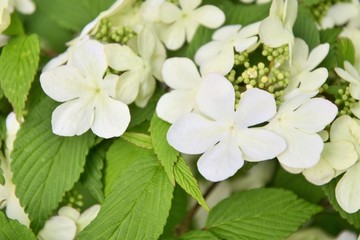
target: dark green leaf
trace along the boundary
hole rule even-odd
[[[316,25],[316,22],[309,10],[299,7],[298,12],[297,18],[293,27],[293,31],[295,36],[302,39],[306,42],[309,47],[310,50],[320,44],[320,37],[319,32]]]
[[[212,232],[205,231],[194,230],[187,233],[178,240],[218,240],[220,239],[211,233]]]
[[[0,211],[0,239],[3,240],[35,240],[37,239],[32,231],[26,227],[15,220],[8,219],[3,212]]]
[[[352,64],[354,64],[355,60],[355,49],[353,44],[351,40],[347,38],[340,38],[338,41],[338,65],[339,67],[343,67],[344,62],[347,61],[351,63]]]

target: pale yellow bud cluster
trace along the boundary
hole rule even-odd
[[[94,38],[102,42],[113,43],[127,44],[128,41],[132,38],[136,36],[136,33],[130,27],[124,26],[118,26],[114,27],[110,21],[106,19],[102,19],[104,20],[101,20],[99,26],[97,30],[93,35]]]
[[[335,96],[335,103],[337,106],[339,110],[338,113],[339,116],[344,115],[350,115],[352,114],[351,110],[350,110],[353,103],[355,103],[355,99],[350,95],[349,87],[348,86],[343,88],[338,89],[337,93]]]
[[[289,47],[287,44],[276,48],[272,48],[268,46],[264,45],[263,46],[262,55],[266,57],[269,62],[274,62],[276,59],[276,63],[280,65],[284,63],[285,61],[289,61],[290,57],[289,52]]]

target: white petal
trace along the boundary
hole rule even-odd
[[[122,46],[118,44],[107,44],[104,48],[109,66],[114,69],[120,71],[126,71],[140,68],[143,64],[143,62],[141,58],[137,56],[131,48],[125,45]]]
[[[178,118],[187,113],[191,112],[196,104],[196,96],[193,91],[183,90],[175,90],[170,92],[163,95],[159,100],[157,104],[156,111],[157,115],[162,119],[170,123],[174,123]]]
[[[234,48],[231,44],[227,44],[225,45],[224,45],[220,52],[219,52],[214,56],[200,66],[201,72],[203,76],[213,73],[222,74],[220,75],[225,75],[230,72],[233,67],[234,63]]]
[[[68,101],[79,97],[87,94],[87,90],[90,85],[86,78],[82,75],[77,68],[69,66],[61,66],[56,68],[55,68],[42,73],[40,79],[41,86],[45,93],[53,99],[60,102]]]
[[[350,93],[352,97],[358,100],[360,100],[360,84],[356,84],[350,83],[349,90]]]
[[[176,50],[180,48],[185,42],[186,33],[185,32],[185,26],[183,21],[177,21],[171,24],[171,25],[164,28],[162,30],[160,33],[160,37],[161,39],[169,50]]]
[[[159,12],[160,14],[160,18],[162,22],[169,24],[175,21],[181,17],[181,10],[175,5],[166,1],[162,2],[164,3],[161,3]]]
[[[351,106],[351,111],[359,120],[360,118],[360,102],[355,102],[357,103],[353,103]]]
[[[325,143],[324,148],[322,155],[322,158],[326,159],[326,160],[334,169],[338,171],[345,170],[350,167],[358,160],[358,156],[354,146],[353,144],[347,141],[337,141],[333,142]]]
[[[340,68],[335,68],[335,72],[343,79],[351,83],[358,84],[360,83],[359,79],[356,78],[346,71],[344,69]]]
[[[323,142],[320,136],[316,134],[308,134],[295,129],[288,128],[286,129],[282,129],[282,132],[276,131],[276,133],[285,139],[287,146],[286,150],[278,156],[278,160],[284,165],[288,167],[297,168],[308,168],[312,167],[318,163],[320,159],[320,155],[323,149]]]
[[[200,111],[213,119],[220,120],[225,120],[232,121],[234,117],[234,113],[235,95],[234,89],[231,83],[226,78],[221,75],[215,74],[210,74],[205,77],[202,82],[199,89],[196,100]]]
[[[93,122],[94,116],[94,106],[90,103],[88,103],[86,99],[77,99],[62,104],[55,109],[52,115],[52,127],[53,133],[62,136],[69,136],[80,135],[84,133],[89,129]]]
[[[285,3],[284,10],[283,14],[285,14],[285,19],[284,24],[288,29],[292,29],[296,19],[298,10],[298,1],[296,0],[286,0]]]
[[[201,0],[179,0],[179,3],[181,7],[184,11],[190,11],[195,9],[201,4]]]
[[[190,59],[186,58],[170,58],[165,61],[163,65],[162,74],[164,80],[167,85],[174,89],[191,89],[198,88],[201,80],[201,77],[194,63]]]
[[[105,138],[117,137],[122,135],[125,131],[130,121],[130,114],[128,106],[120,101],[108,97],[101,100],[103,101],[96,105],[94,122],[91,127],[92,131],[98,136]]]
[[[217,122],[211,121],[197,114],[193,113],[190,113],[183,116],[176,121],[169,129],[167,135],[167,139],[170,145],[179,151],[189,154],[198,154],[203,153],[209,149],[222,139],[225,133],[226,128]]]
[[[22,224],[28,227],[29,227],[30,221],[27,214],[26,214],[24,210],[21,206],[19,200],[16,196],[14,190],[9,194],[7,201],[6,208],[6,215],[11,219],[15,219],[19,221]]]
[[[336,198],[339,204],[342,209],[349,213],[353,213],[357,212],[360,208],[360,180],[359,182],[360,176],[360,165],[359,163],[355,164],[352,168],[348,170],[338,183],[336,187],[335,192]]]
[[[280,164],[284,170],[285,170],[290,173],[294,174],[298,174],[304,171],[306,169],[302,168],[294,168],[288,167],[280,163]]]
[[[238,34],[236,34],[236,39],[240,39],[249,38],[251,37],[259,34],[259,28],[261,24],[261,21],[257,21],[259,22],[252,23],[248,25],[245,26],[239,30]]]
[[[329,16],[334,20],[335,24],[340,26],[345,24],[351,19],[355,17],[359,14],[358,9],[351,3],[347,3],[343,2],[343,3],[340,2],[335,4],[328,10],[327,15],[328,16]]]
[[[314,167],[306,169],[303,172],[304,177],[310,182],[316,185],[320,186],[325,184],[329,182],[334,178],[336,173],[334,169],[327,162],[322,159],[321,159]]]
[[[136,71],[129,71],[124,73],[119,77],[116,89],[116,98],[125,103],[125,104],[129,104],[135,101],[139,91],[139,79],[140,77],[138,72]]]
[[[237,41],[235,45],[235,47],[236,51],[240,53],[248,49],[254,45],[255,45],[258,39],[258,37],[249,37],[251,38],[241,39],[241,41]]]
[[[274,97],[269,93],[265,91],[256,88],[252,88],[244,92],[243,96],[241,98],[236,111],[236,122],[237,126],[241,129],[242,128],[251,126],[259,124],[264,122],[268,120],[273,117],[276,113],[276,103]]]
[[[139,92],[135,100],[135,104],[140,107],[142,108],[145,107],[155,91],[156,85],[156,80],[150,75],[144,82],[140,84]]]
[[[215,31],[212,37],[213,40],[219,40],[217,41],[225,40],[229,40],[233,38],[238,32],[241,28],[241,25],[235,24],[237,25],[229,25],[222,27]]]
[[[294,65],[297,64],[301,66],[302,69],[303,67],[303,65],[306,64],[307,60],[308,60],[309,50],[308,46],[305,41],[299,38],[296,38],[294,42],[294,46],[293,57],[293,61]],[[311,70],[310,68],[309,70]]]
[[[33,1],[31,0],[15,0],[15,6],[16,10],[24,14],[32,14],[36,9],[36,7]]]
[[[290,42],[291,42],[294,37],[292,33],[287,29],[285,29],[282,23],[279,18],[270,16],[264,20],[263,21],[260,26],[259,31],[260,38],[262,42],[271,47],[276,48],[274,47],[279,47]]]
[[[318,90],[325,82],[328,76],[328,72],[326,68],[319,68],[311,72],[305,72],[301,74],[298,78],[301,79],[300,90],[304,92],[309,92],[318,91]]]
[[[64,206],[59,209],[58,214],[60,216],[66,217],[71,219],[75,222],[77,221],[80,216],[80,215],[79,211],[73,208],[68,206]]]
[[[247,129],[239,131],[237,135],[237,142],[244,154],[250,157],[249,161],[260,161],[272,159],[278,155],[285,150],[286,146],[285,140],[274,133],[270,131],[264,129],[256,128],[250,128],[252,129]],[[247,160],[249,158],[244,158]]]
[[[360,77],[359,72],[357,70],[350,62],[346,61],[344,63],[345,70],[358,80],[359,83]]]
[[[334,120],[337,114],[337,108],[334,104],[327,100],[320,98],[313,98],[308,101],[300,106],[295,112],[287,117],[287,121],[294,127],[308,133],[314,133],[318,132],[322,130],[329,124]]]
[[[77,228],[75,222],[72,220],[66,217],[59,216],[55,216],[55,217],[50,218],[45,224],[44,228],[39,232],[38,236],[40,236],[42,240],[43,239],[48,240],[73,240],[75,237]]]
[[[199,24],[196,20],[196,19],[191,17],[185,20],[185,22],[184,27],[185,25],[186,39],[186,40],[188,43],[191,42],[199,26]]]
[[[100,210],[100,206],[101,205],[97,204],[93,206],[84,211],[79,218],[77,222],[79,230],[78,228],[78,230],[79,232],[83,230],[86,226],[90,224],[91,221],[95,219]]]
[[[197,51],[194,58],[196,63],[199,65],[205,64],[210,61],[214,58],[221,52],[224,47],[225,42],[216,41],[212,41],[200,47]]]
[[[74,51],[67,64],[77,67],[84,76],[89,77],[89,79],[102,79],[105,72],[108,66],[104,50],[104,46],[100,43],[94,40],[88,40],[78,46]]]
[[[331,46],[327,43],[319,45],[317,47],[312,50],[308,58],[306,69],[312,70],[313,69],[323,61],[327,55],[329,51],[329,46]]]
[[[116,88],[119,81],[119,76],[114,74],[107,74],[103,80],[102,83],[102,85],[104,89],[107,94],[108,95],[114,98],[115,98],[116,94]]]
[[[156,44],[156,37],[150,27],[144,27],[140,33],[139,32],[137,42],[138,46],[138,50],[140,55],[145,61],[149,62],[151,58],[156,52],[155,46]]]
[[[205,5],[197,9],[194,13],[197,20],[199,22],[203,25],[209,28],[216,28],[220,26],[224,23],[225,19],[225,16],[223,12],[218,8],[214,6],[209,5]]]
[[[211,181],[216,182],[224,180],[232,176],[243,166],[244,162],[241,151],[239,149],[229,137],[218,143],[218,144],[207,151],[200,157],[197,163],[198,169],[202,176]]]

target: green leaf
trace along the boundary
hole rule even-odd
[[[123,139],[139,147],[145,148],[148,149],[153,149],[151,138],[150,136],[145,134],[139,133],[130,132],[126,132],[120,137]]]
[[[184,159],[180,157],[179,157],[178,161],[175,164],[174,169],[175,179],[177,183],[201,205],[205,210],[209,211],[209,207],[208,207],[206,202],[202,195],[202,193],[196,180],[192,174]]]
[[[327,56],[322,62],[319,66],[320,67],[325,67],[328,69],[333,69],[337,64],[336,47],[337,49],[337,39],[342,30],[342,28],[333,28],[331,29],[321,30],[320,33],[320,37],[321,43],[329,43],[330,47],[329,52]]]
[[[19,223],[18,221],[9,219],[6,217],[4,213],[0,211],[0,239],[3,240],[35,240],[37,239],[32,231],[25,226]]]
[[[320,44],[320,37],[319,32],[316,25],[316,22],[310,11],[304,8],[299,7],[298,12],[297,18],[293,27],[293,31],[295,36],[302,39],[306,42],[309,47],[310,50]]]
[[[84,166],[88,150],[92,145],[94,141],[94,135],[90,133],[85,134],[81,136],[69,137],[61,137],[53,134],[51,128],[51,113],[58,104],[47,97],[31,112],[19,131],[14,144],[14,149],[11,155],[12,159],[11,165],[13,172],[13,180],[16,186],[16,194],[19,198],[21,203],[25,208],[31,221],[32,228],[37,231],[41,228],[44,222],[51,214],[61,200],[65,192],[70,190],[79,178]]]
[[[194,230],[187,233],[178,239],[181,240],[219,240],[219,238],[214,235],[210,232],[206,231]]]
[[[24,34],[24,30],[23,25],[19,17],[16,13],[12,13],[14,14],[11,14],[11,21],[9,26],[3,33],[3,34],[13,36],[17,35]]]
[[[257,189],[248,191],[237,193],[217,204],[210,212],[206,225],[206,229],[221,239],[253,239],[262,240],[283,239],[293,233],[313,215],[319,212],[321,208],[315,205],[309,203],[301,199],[298,199],[296,195],[288,191],[277,189]]]
[[[350,214],[344,211],[337,202],[335,194],[335,189],[337,184],[341,177],[337,177],[339,178],[334,179],[329,183],[323,186],[323,189],[329,200],[334,209],[338,212],[339,212],[340,216],[345,219],[352,225],[358,229],[360,228],[360,211],[356,212],[357,213]]]
[[[344,61],[347,61],[351,63],[352,64],[354,64],[355,60],[355,50],[354,46],[352,42],[349,38],[340,38],[338,42],[338,65],[339,67],[343,67]]]
[[[168,144],[167,140],[166,135],[170,126],[170,124],[160,119],[155,113],[150,124],[150,132],[155,154],[157,155],[168,176],[170,181],[174,186],[175,180],[173,168],[179,154],[175,149]]]
[[[84,172],[81,177],[81,181],[83,185],[87,188],[92,196],[101,204],[104,200],[103,186],[102,179],[103,174],[102,173],[104,165],[105,157],[106,152],[108,148],[108,144],[104,143],[106,144],[101,144],[90,150],[87,158],[85,167]]]
[[[13,106],[15,113],[19,118],[22,114],[22,110],[24,109],[27,96],[38,67],[40,49],[39,44],[39,38],[35,35],[31,35],[29,36],[20,36],[12,40],[4,47],[0,60],[0,82],[5,95]]]
[[[171,205],[173,187],[168,180],[167,176],[156,157],[147,157],[129,167],[125,173],[121,175],[117,182],[102,206],[97,218],[80,233],[77,239],[81,240],[94,239],[120,239],[124,240],[149,239],[157,239],[160,235],[165,224]]]
[[[109,195],[109,194],[113,187],[114,183],[125,170],[132,164],[144,158],[147,158],[151,156],[155,156],[153,151],[148,149],[138,147],[120,138],[115,141],[111,146],[108,151],[106,155],[105,181],[105,186],[104,193],[105,191],[105,196]]]

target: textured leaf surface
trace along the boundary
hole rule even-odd
[[[29,36],[20,36],[10,41],[3,49],[0,59],[0,78],[1,86],[5,95],[14,108],[15,113],[19,116],[21,115],[25,105],[30,88],[38,67],[40,49],[39,44],[39,38],[35,35],[31,35]]]
[[[207,210],[209,210],[209,209],[205,200],[202,195],[202,193],[197,182],[186,163],[185,160],[180,157],[178,161],[175,164],[174,170],[176,182],[189,194],[196,200],[197,200],[199,204]]]
[[[338,63],[339,67],[343,67],[344,65],[344,61],[347,61],[351,63],[352,64],[354,64],[355,60],[355,50],[354,46],[352,42],[349,38],[340,38],[338,42]]]
[[[57,104],[49,98],[45,98],[36,108],[31,111],[28,117],[18,133],[14,145],[14,149],[12,153],[12,159],[13,180],[16,186],[16,193],[29,215],[33,229],[38,231],[51,214],[61,200],[65,192],[71,189],[75,183],[79,178],[84,166],[88,150],[94,141],[94,135],[90,133],[85,134],[81,136],[69,137],[61,137],[53,134],[51,130],[51,114]]]
[[[86,228],[82,231],[78,237],[79,240],[96,239],[120,239],[124,240],[157,239],[160,235],[165,224],[171,205],[173,187],[170,183],[158,160],[154,157],[148,157],[148,158],[134,164],[127,169],[116,182],[115,186],[102,206],[99,214],[95,220]]]
[[[204,231],[195,230],[187,233],[178,240],[219,240],[219,238],[214,235],[210,232]]]
[[[157,155],[168,176],[171,183],[175,184],[175,180],[173,168],[179,154],[175,149],[168,144],[166,136],[169,128],[170,124],[162,120],[155,114],[154,115],[150,124],[150,128],[151,138],[153,145],[155,154]]]
[[[297,196],[291,192],[278,189],[258,189],[237,193],[222,201],[211,210],[205,228],[221,239],[234,239],[238,240],[247,239],[255,239],[259,240],[282,239],[294,232],[312,216],[321,210],[321,208],[305,201],[297,198]]]
[[[0,211],[0,239],[3,240],[35,240],[37,239],[31,230],[26,227],[15,220],[8,219],[3,212]]]
[[[153,149],[151,137],[148,135],[140,133],[129,132],[125,132],[121,137],[122,138],[130,143],[131,143],[139,147],[145,148],[148,149]]]

